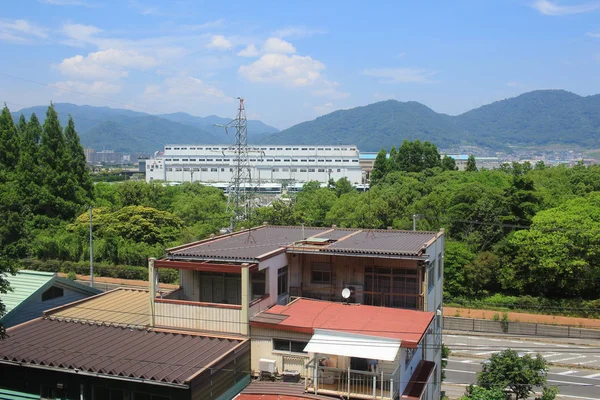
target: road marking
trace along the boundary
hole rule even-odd
[[[461,361],[461,363],[463,363],[467,364],[475,362],[472,360],[467,360],[469,359]]]
[[[500,342],[503,340],[499,339],[494,339],[492,338],[488,340],[496,342]]]
[[[588,376],[583,376],[583,378],[594,379],[600,377],[600,373],[596,373],[598,374],[586,375]]]
[[[495,353],[497,353],[497,351],[487,351],[483,352],[475,353],[475,355],[485,355]]]
[[[591,361],[579,362],[576,364],[580,365],[584,365],[592,363],[596,363],[598,361],[594,360],[589,360]]]
[[[463,346],[468,346],[468,344],[462,343],[455,343],[452,345]]]
[[[582,383],[578,382],[568,381],[552,380],[548,379],[547,382],[566,384],[567,384],[571,386],[579,386],[596,387],[600,387],[600,385],[591,385],[586,383]],[[561,397],[564,395],[560,395]]]
[[[563,398],[575,399],[584,400],[599,400],[596,398],[592,398],[586,397],[576,396],[560,394],[558,396],[559,398]]]
[[[443,336],[453,338],[459,337],[456,335],[450,335],[446,334]]]
[[[542,346],[546,346],[547,344],[548,343],[533,342],[534,345]]]
[[[575,373],[579,372],[578,371],[570,370],[562,372],[559,373],[556,373],[556,375],[569,375]]]
[[[521,344],[525,342],[520,341],[512,340],[509,342],[514,343]]]
[[[453,369],[445,369],[445,371],[450,372],[466,373],[471,374],[475,374],[478,372],[472,371],[455,370]]]
[[[582,358],[583,358],[587,357],[583,355],[578,355],[580,356],[569,357],[561,359],[552,360],[552,362],[559,362],[571,360]]]

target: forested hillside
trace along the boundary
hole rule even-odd
[[[355,144],[363,151],[377,151],[382,148],[400,144],[403,140],[430,140],[443,149],[460,144],[507,150],[511,146],[525,145],[538,146],[553,144],[576,145],[591,149],[600,147],[600,95],[584,97],[561,90],[542,90],[523,94],[517,97],[500,101],[481,107],[458,116],[439,114],[419,103],[390,100],[348,110],[336,111],[313,120],[296,125],[280,132],[260,139],[265,143],[270,142],[285,144]]]

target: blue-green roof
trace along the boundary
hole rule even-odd
[[[0,399],[13,400],[19,400],[40,399],[40,395],[36,395],[23,392],[15,391],[7,389],[0,388]]]
[[[99,290],[57,276],[57,274],[52,272],[21,270],[15,275],[7,274],[3,277],[8,281],[12,290],[4,294],[0,294],[0,300],[5,306],[5,314],[3,319],[7,318],[8,314],[17,308],[33,295],[46,290],[53,285],[57,283],[64,287],[68,287],[76,291],[93,295],[100,293]]]
[[[48,272],[22,270],[15,275],[6,274],[5,278],[9,283],[12,290],[5,294],[0,294],[0,298],[6,307],[6,314],[18,306],[41,288],[47,284],[57,276],[56,273]]]

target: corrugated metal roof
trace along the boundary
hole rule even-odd
[[[426,244],[436,238],[439,232],[419,231],[376,230],[366,230],[364,231],[332,244],[321,250],[327,252],[371,253],[393,254],[400,255],[409,255],[416,256],[420,255]]]
[[[323,329],[396,339],[401,339],[403,347],[418,344],[434,317],[434,313],[412,310],[324,301],[304,298],[300,298],[285,306],[277,305],[252,317],[251,322],[271,325],[275,328],[292,330]],[[279,321],[272,316],[279,315],[289,317]],[[268,321],[267,316],[272,319]]]
[[[172,259],[185,258],[213,259],[230,260],[254,260],[262,255],[276,250],[292,243],[316,235],[332,228],[310,228],[279,226],[263,226],[231,235],[222,236],[187,247],[172,249],[168,251],[168,258]]]
[[[315,395],[313,394],[305,393],[304,383],[270,382],[272,381],[258,381],[254,380],[237,396],[233,399],[238,400],[304,400],[308,399],[317,400],[332,400],[331,397]]]
[[[111,291],[53,310],[49,310],[45,314],[48,318],[55,319],[61,319],[75,321],[87,321],[91,322],[135,326],[148,326],[150,321],[149,314],[149,292],[145,290],[120,288],[115,290]]]
[[[143,330],[101,325],[68,322],[45,319],[40,319],[8,329],[8,337],[0,342],[0,361],[17,362],[25,364],[50,367],[60,370],[80,371],[105,375],[139,379],[170,384],[183,384],[194,375],[240,344],[242,340],[218,338],[188,334]]]
[[[376,254],[420,256],[426,244],[435,239],[441,233],[426,231],[374,230],[368,230],[345,228],[327,228],[276,226],[263,226],[231,235],[220,236],[212,239],[168,250],[167,257],[172,260],[183,259],[199,259],[204,260],[211,259],[227,261],[255,261],[261,256],[287,246],[289,252],[323,252]],[[310,243],[306,244],[298,243],[312,237],[322,239],[326,238],[336,242],[328,245],[310,247]]]
[[[56,275],[55,273],[47,272],[22,270],[15,275],[7,274],[3,277],[10,283],[12,290],[5,294],[0,294],[0,299],[5,305],[7,314],[12,310],[20,305],[24,301],[53,279]]]

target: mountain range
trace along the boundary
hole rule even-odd
[[[93,148],[97,151],[108,149],[128,153],[138,152],[149,154],[162,149],[166,143],[186,143],[190,144],[199,143],[211,144],[232,142],[232,132],[227,137],[223,128],[213,126],[217,124],[226,124],[232,120],[212,115],[207,117],[198,117],[183,113],[154,115],[122,109],[114,109],[106,107],[80,106],[67,103],[54,103],[61,125],[66,126],[70,114],[73,118],[83,146]],[[256,120],[248,120],[248,130],[256,139],[262,135],[275,133],[279,130]],[[12,114],[16,122],[22,113],[28,120],[33,112],[43,124],[48,106],[36,106],[23,109]]]
[[[339,110],[280,131],[260,121],[248,120],[248,140],[252,143],[295,144],[355,144],[362,151],[377,151],[383,147],[399,146],[404,139],[431,141],[441,148],[471,145],[494,149],[505,150],[520,146],[540,147],[557,144],[593,149],[600,148],[600,95],[582,96],[562,90],[539,90],[489,104],[456,116],[438,113],[418,102],[389,100],[346,110]],[[55,106],[64,127],[68,114],[72,115],[84,146],[97,149],[112,149],[117,151],[150,153],[163,148],[164,144],[204,143],[208,144],[233,142],[232,133],[227,137],[222,129],[213,125],[229,123],[230,119],[214,116],[198,117],[183,113],[152,115],[126,110],[58,103]],[[13,114],[16,120],[22,112],[27,118],[34,111],[40,120],[45,116],[46,106],[25,109]]]

